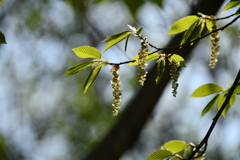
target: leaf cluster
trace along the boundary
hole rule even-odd
[[[215,105],[219,111],[224,102],[226,98],[229,93],[231,87],[228,88],[230,89],[224,90],[223,90],[221,86],[217,84],[212,83],[208,83],[200,86],[196,89],[194,91],[191,96],[192,97],[204,97],[209,95],[216,94],[209,102],[202,111],[201,115],[203,116],[208,112],[214,108]],[[236,100],[236,95],[239,94],[240,90],[240,83],[239,81],[238,85],[230,99],[230,100],[225,109],[223,110],[222,115],[224,117],[226,117],[226,115],[231,106],[232,106],[235,104]]]
[[[167,159],[168,160],[172,160],[187,159],[193,152],[196,147],[197,146],[192,143],[187,144],[186,142],[178,140],[173,140],[168,142],[167,142],[162,146],[161,146],[160,150],[154,152],[148,156],[146,160],[163,160]],[[199,158],[203,156],[204,155],[200,155]]]

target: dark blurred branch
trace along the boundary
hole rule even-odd
[[[215,117],[214,116],[213,121],[209,129],[201,143],[200,143],[193,153],[189,156],[187,160],[189,160],[195,157],[193,156],[200,150],[203,145],[205,145],[205,147],[204,151],[205,151],[207,146],[208,140],[217,122],[226,106],[229,102],[231,97],[232,96],[234,91],[237,88],[238,84],[239,80],[240,82],[240,68],[239,71],[231,88],[225,100],[220,109],[217,113]]]
[[[92,160],[96,159],[107,160],[115,160],[119,159],[124,152],[132,147],[134,143],[138,140],[138,137],[144,126],[159,100],[166,86],[170,80],[170,76],[166,75],[169,73],[164,73],[163,77],[159,83],[159,85],[155,84],[156,67],[153,67],[148,74],[148,76],[144,86],[134,98],[133,96],[131,103],[127,107],[124,112],[121,116],[118,122],[105,137],[101,142],[84,160]],[[218,10],[224,1],[225,0],[200,0],[196,6],[196,10],[193,11],[189,14],[195,14],[200,11],[201,12],[211,15],[211,14],[215,15]],[[178,51],[182,56],[186,61],[187,59],[196,45],[192,46],[185,47]],[[167,46],[174,46],[178,45],[181,39],[181,35],[177,35],[171,40]],[[168,64],[166,69],[168,71]]]

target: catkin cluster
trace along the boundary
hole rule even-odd
[[[211,36],[212,47],[211,56],[210,65],[209,63],[210,68],[214,69],[218,60],[217,59],[217,58],[220,53],[218,52],[220,48],[219,44],[218,43],[220,39],[219,35],[219,31],[212,33]],[[212,27],[213,30],[217,29],[217,26],[216,25]]]
[[[146,79],[147,71],[145,71],[145,68],[147,65],[146,61],[148,56],[148,45],[147,38],[143,38],[145,39],[141,40],[141,48],[139,53],[137,54],[139,55],[138,64],[139,69],[137,73],[139,76],[139,81],[140,85],[142,85],[143,86]]]
[[[113,76],[112,75],[112,80],[109,82],[111,82],[111,86],[113,89],[113,102],[112,106],[114,107],[113,114],[115,116],[119,115],[118,114],[118,110],[120,109],[120,105],[122,92],[120,89],[121,85],[120,76],[118,70],[119,72],[119,65],[113,65],[113,68],[109,71],[111,71]]]
[[[172,92],[174,97],[176,97],[177,91],[177,89],[179,85],[177,82],[180,75],[180,72],[177,70],[180,65],[180,62],[176,62],[176,61],[175,59],[171,59],[169,60],[170,68],[170,75],[172,79],[172,86],[173,90]]]

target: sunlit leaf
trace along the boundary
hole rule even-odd
[[[83,70],[89,67],[95,63],[97,62],[94,61],[86,61],[88,62],[83,62],[76,65],[67,70],[65,74],[63,75],[66,76],[72,75],[77,73],[78,73],[78,72]]]
[[[142,31],[143,28],[138,28],[136,34],[136,35],[140,35]]]
[[[200,37],[203,30],[205,26],[205,19],[200,19],[200,20],[197,26],[196,27],[196,28],[193,32],[192,37],[191,35],[190,41],[194,40]]]
[[[188,159],[187,158],[193,153],[193,147],[192,146],[188,146],[186,150],[185,149],[184,158]]]
[[[234,105],[234,104],[236,100],[236,95],[232,95],[232,96],[229,101],[229,102],[225,107],[222,113],[222,116],[225,117],[226,117],[226,115],[232,105]],[[219,98],[218,103],[218,107],[217,107],[219,111],[225,101],[227,96],[227,93],[223,93],[225,94],[221,94],[221,96]]]
[[[231,107],[230,103],[229,105],[228,103],[222,113],[222,116],[225,117],[226,117],[227,112],[228,112]]]
[[[240,5],[240,0],[231,0],[230,2],[226,4],[221,12],[222,13],[232,8],[234,8]]]
[[[150,53],[151,53],[153,52],[148,52],[148,54],[149,54],[151,55],[148,55],[146,62],[147,61],[148,62],[158,58],[159,57],[158,53],[157,53],[150,54]],[[136,60],[139,59],[139,55],[138,54],[136,55],[132,58],[132,60]],[[127,65],[138,65],[138,61],[134,61],[136,62],[132,62]]]
[[[211,110],[212,110],[216,103],[220,95],[221,94],[217,94],[206,106],[203,110],[201,114],[201,116],[204,116],[205,114]]]
[[[235,103],[236,101],[236,95],[232,95],[230,99],[229,103],[232,107]]]
[[[122,40],[126,38],[130,35],[133,34],[129,31],[124,31],[126,32],[122,32],[108,37],[104,40],[102,41],[104,42],[108,42],[105,47],[104,50],[105,51],[111,47],[122,41]]]
[[[86,91],[87,91],[90,86],[91,88],[91,86],[96,80],[102,68],[102,66],[97,66],[93,68],[90,73],[84,85],[84,93],[86,93]]]
[[[223,90],[222,87],[217,84],[211,83],[206,84],[202,85],[195,90],[192,94],[191,97],[202,97],[207,96],[211,94],[213,94],[219,92]]]
[[[164,57],[163,57],[159,58],[159,60],[157,62],[157,73],[156,80],[156,84],[158,84],[165,70],[166,62]]]
[[[185,43],[189,38],[195,28],[197,24],[197,22],[195,22],[195,23],[191,25],[191,26],[185,33],[181,41],[181,44]]]
[[[159,150],[155,152],[154,152],[148,156],[146,160],[162,160],[173,155],[173,153],[171,151],[167,150]]]
[[[216,25],[216,20],[212,20],[206,19],[206,26],[209,31],[212,31],[212,27]],[[211,15],[210,17],[214,19],[217,18],[215,16]]]
[[[238,84],[236,88],[235,89],[233,94],[237,94],[240,93],[240,82],[238,82]]]
[[[97,49],[93,47],[89,46],[79,46],[81,47],[74,48],[72,49],[77,56],[83,58],[95,58],[100,59],[101,57],[101,52]]]
[[[168,35],[175,34],[177,34],[185,31],[189,29],[192,25],[193,24],[198,21],[199,21],[199,17],[197,16],[188,16],[186,17],[185,17],[175,22],[170,29],[170,32],[169,30]]]
[[[185,149],[189,146],[186,144],[186,142],[178,140],[174,140],[167,142],[163,145],[165,149],[166,148],[168,150],[170,150],[174,152],[175,153],[180,152],[180,151]]]
[[[6,42],[4,34],[1,32],[0,33],[0,44],[7,44],[7,42]]]
[[[182,67],[186,67],[184,59],[179,55],[175,54],[174,53],[171,57],[171,59],[175,59],[176,62],[180,62],[180,66]]]
[[[221,93],[223,94],[220,94],[218,101],[217,109],[220,110],[220,109],[226,98],[226,94],[225,93]]]

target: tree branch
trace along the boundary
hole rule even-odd
[[[166,86],[170,80],[170,77],[167,72],[165,72],[161,80],[157,86],[155,83],[156,71],[156,67],[153,67],[149,72],[146,82],[144,87],[141,87],[140,91],[136,95],[129,104],[124,111],[124,112],[119,115],[119,121],[104,138],[101,142],[85,159],[86,160],[102,159],[103,160],[116,160],[120,158],[122,154],[134,144],[138,139],[138,137],[144,126],[159,100]],[[224,1],[225,0],[199,0],[197,4],[195,9],[189,14],[196,14],[199,10],[207,14],[216,14],[216,13]],[[197,45],[182,48],[179,52],[182,53],[182,56],[186,61],[189,56],[191,52]],[[181,35],[177,35],[169,42],[168,46],[174,46],[178,44],[181,39]],[[165,71],[168,71],[168,64]]]
[[[238,16],[224,26],[217,29],[213,30],[210,32],[200,37],[188,42],[184,43],[180,45],[168,47],[163,48],[159,48],[155,46],[150,43],[149,42],[149,46],[151,46],[151,47],[156,49],[156,51],[153,51],[153,52],[148,55],[150,55],[154,53],[156,53],[162,50],[177,49],[178,49],[189,44],[196,42],[203,39],[204,38],[205,38],[213,33],[217,32],[221,30],[222,31],[226,28],[231,25],[235,22],[240,18],[240,15],[238,15]],[[127,61],[118,63],[110,63],[110,65],[120,65],[134,62],[137,60],[129,60],[131,61]],[[234,16],[232,15],[235,15],[235,13],[231,15],[226,17],[220,18],[217,20],[224,19]],[[143,39],[141,36],[140,39]]]
[[[195,150],[188,158],[187,160],[190,160],[195,157],[193,156],[200,150],[203,145],[205,145],[204,151],[205,151],[207,146],[208,140],[215,126],[218,121],[218,120],[226,106],[229,102],[231,97],[232,96],[234,91],[238,85],[238,83],[240,80],[240,68],[239,71],[231,88],[229,91],[229,92],[225,100],[220,109],[217,113],[215,117],[214,116],[213,121],[208,131],[205,136],[201,142]]]

